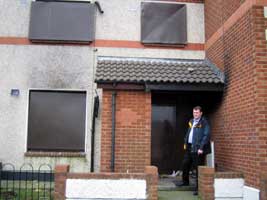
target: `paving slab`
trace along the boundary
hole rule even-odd
[[[198,200],[201,199],[197,196],[194,196],[192,191],[160,191],[158,192],[159,200]]]
[[[182,183],[182,179],[181,176],[171,177],[173,176],[162,176],[159,178],[158,189],[160,191],[171,191],[175,190],[184,191],[194,191],[195,187],[195,179],[190,178],[190,184],[189,186],[177,187],[176,184]]]

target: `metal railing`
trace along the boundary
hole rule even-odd
[[[16,171],[15,166],[9,163],[0,165],[0,199],[3,200],[53,200],[54,182],[54,173],[51,166],[46,164],[39,165],[39,169],[35,170],[31,164],[24,164]]]

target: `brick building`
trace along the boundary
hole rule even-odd
[[[206,40],[205,44],[206,56],[222,70],[223,70],[226,76],[226,85],[222,101],[216,112],[213,114],[212,121],[213,126],[212,135],[215,145],[216,163],[219,170],[240,171],[244,173],[246,185],[259,188],[260,180],[260,172],[266,171],[267,152],[266,133],[266,94],[267,89],[266,80],[266,36],[265,32],[267,23],[265,6],[267,5],[267,1],[211,1],[207,0],[205,3],[205,36]]]
[[[194,105],[202,105],[205,115],[211,123],[213,140],[215,144],[215,163],[218,171],[237,171],[244,174],[246,185],[259,190],[260,180],[260,172],[267,169],[267,129],[266,125],[267,89],[266,31],[267,21],[266,0],[178,0],[162,1],[116,0],[108,1],[100,0],[98,4],[77,1],[65,2],[53,2],[20,0],[0,1],[2,9],[0,27],[0,149],[0,162],[11,162],[18,166],[27,161],[37,165],[45,161],[53,166],[59,163],[70,164],[73,171],[91,171],[140,172],[148,165],[156,165],[161,173],[169,173],[180,168],[183,153],[182,146],[187,122],[191,116],[191,110]],[[89,4],[90,21],[81,16],[80,21],[90,25],[88,29],[73,28],[70,35],[56,35],[52,44],[48,37],[52,32],[33,31],[44,14],[37,17],[39,12],[33,9],[32,4],[40,4],[40,9],[45,9],[47,5],[60,9],[63,4],[81,7],[81,12]],[[42,117],[35,120],[40,111],[47,118],[55,116],[54,109],[39,109],[57,107],[68,108],[69,113],[73,112],[71,105],[76,105],[73,118],[66,118],[66,112],[59,116],[62,126],[52,122],[46,124]],[[99,99],[99,116],[93,111],[97,95]],[[89,30],[86,42],[78,30]],[[38,140],[38,137],[47,134],[51,138]],[[41,127],[55,128],[45,132]],[[75,22],[77,16],[67,16]],[[56,135],[58,128],[63,131]],[[64,144],[60,138],[66,138]],[[59,30],[65,30],[63,25]],[[63,135],[67,129],[68,135]]]
[[[155,2],[151,4],[138,0],[119,0],[109,1],[101,0],[97,3],[86,1],[49,1],[13,0],[9,1],[1,1],[0,5],[2,9],[0,27],[0,106],[0,153],[0,163],[13,163],[17,169],[24,163],[32,163],[35,168],[45,162],[53,167],[58,164],[69,164],[72,171],[77,172],[104,170],[110,168],[109,156],[110,141],[105,141],[105,130],[104,123],[109,128],[111,121],[102,122],[102,119],[112,119],[109,114],[111,107],[103,102],[111,101],[109,93],[104,92],[102,97],[102,89],[95,85],[97,65],[105,58],[117,58],[160,61],[166,59],[164,63],[170,62],[197,63],[193,66],[185,67],[188,72],[197,65],[205,66],[204,37],[204,4],[199,1],[163,2]],[[120,147],[119,153],[122,157],[115,156],[115,167],[124,171],[141,171],[145,165],[150,164],[150,142],[151,104],[152,100],[150,92],[144,92],[144,85],[141,85],[142,93],[138,90],[117,94],[117,118],[127,120],[127,125],[117,126],[117,138],[120,129],[123,138],[132,131],[132,138],[137,141],[131,146],[126,145],[128,140],[116,144],[115,152]],[[149,19],[150,9],[146,9],[151,5],[158,9],[163,8],[165,12],[156,21],[162,20],[164,26],[159,26],[161,34],[154,31],[150,35],[150,27],[155,28],[153,19],[148,21],[149,26],[141,23],[142,10],[144,10],[145,19]],[[136,102],[136,110],[128,109],[123,109],[119,113],[119,106],[124,104],[122,100]],[[139,118],[138,124],[132,124],[135,117],[125,119],[125,114],[134,112]],[[124,151],[128,149],[132,150],[131,162],[123,162],[129,155]],[[178,35],[169,29],[177,26],[181,27]],[[134,152],[138,150],[147,154],[139,160],[139,155]],[[170,38],[164,39],[165,30],[171,33]],[[144,133],[146,138],[144,143],[138,133]],[[137,167],[132,166],[135,159],[141,164]],[[97,116],[97,99],[99,99],[99,112]],[[142,109],[137,103],[145,102]],[[120,165],[118,160],[122,161]]]
[[[198,86],[199,91],[193,91],[192,87],[174,88],[168,87],[168,83],[172,78],[168,73],[160,72],[154,69],[150,72],[141,71],[142,63],[134,74],[138,74],[139,69],[147,79],[132,75],[130,69],[134,70],[134,61],[128,60],[125,64],[121,61],[111,61],[106,57],[106,72],[100,70],[103,62],[99,61],[96,81],[103,92],[102,145],[102,150],[101,167],[103,171],[110,170],[110,164],[111,156],[115,156],[115,171],[128,170],[138,171],[138,168],[151,162],[159,167],[160,171],[164,172],[170,160],[179,160],[179,156],[173,158],[160,154],[164,151],[175,152],[171,147],[172,143],[159,134],[161,128],[159,124],[161,119],[157,118],[158,108],[161,116],[165,114],[164,107],[169,110],[172,103],[176,106],[176,123],[180,125],[178,120],[187,121],[179,115],[179,111],[188,112],[184,107],[198,103],[209,108],[205,111],[212,124],[212,139],[215,144],[215,157],[216,171],[236,171],[244,174],[245,185],[252,189],[259,189],[260,183],[260,173],[266,170],[267,159],[266,96],[267,85],[266,68],[266,36],[265,32],[267,23],[266,12],[267,1],[234,1],[208,0],[204,2],[205,8],[205,58],[210,61],[225,74],[225,82],[223,93],[218,92],[220,87],[213,91],[209,88],[209,93]],[[119,98],[115,116],[116,122],[113,128],[117,131],[114,143],[118,145],[111,155],[112,146],[112,127],[111,120],[112,114],[111,107],[112,91],[118,91],[113,94],[113,98]],[[164,132],[171,140],[179,140],[179,137],[175,138],[168,132],[169,129],[165,127]],[[198,95],[208,95],[210,101],[202,101],[203,97],[198,99]],[[153,149],[153,144],[158,148],[162,148],[162,151]],[[178,132],[182,130],[177,125],[174,129]],[[167,141],[170,148],[163,148]],[[144,84],[143,88],[137,87],[139,83]],[[160,80],[162,74],[168,78]],[[162,70],[165,64],[159,64]],[[176,81],[177,86],[184,85]],[[164,118],[172,121],[168,117],[169,113]],[[157,141],[157,137],[161,138],[161,142]],[[185,91],[190,91],[191,97]],[[131,87],[131,83],[138,84]],[[119,73],[122,69],[125,74]],[[115,62],[116,68],[111,63]],[[176,142],[176,146],[182,145]],[[157,86],[153,85],[157,81]],[[177,154],[181,154],[178,149]]]

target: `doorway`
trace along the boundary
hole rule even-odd
[[[153,92],[152,95],[152,125],[151,148],[151,164],[158,167],[159,174],[171,174],[173,170],[180,170],[184,154],[183,146],[184,142],[184,137],[186,133],[188,126],[188,122],[192,117],[192,108],[197,105],[202,106],[204,115],[208,119],[214,111],[219,102],[221,97],[220,93],[212,92],[181,92],[177,93],[157,92]]]

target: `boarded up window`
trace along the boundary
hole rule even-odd
[[[29,31],[29,39],[34,42],[43,41],[53,41],[80,42],[85,43],[92,42],[94,39],[95,26],[94,25],[94,14],[95,12],[94,5],[87,2],[48,2],[36,1],[31,4],[30,26]]]
[[[46,151],[76,151],[83,152],[85,148],[85,129],[86,107],[86,92],[73,92],[51,91],[34,91],[30,91],[29,104],[28,129],[28,141],[27,146],[29,151],[39,150]]]
[[[147,2],[141,2],[141,39],[142,43],[147,44],[165,44],[170,45],[187,44],[187,33],[186,10],[186,6],[183,4],[156,3]]]

